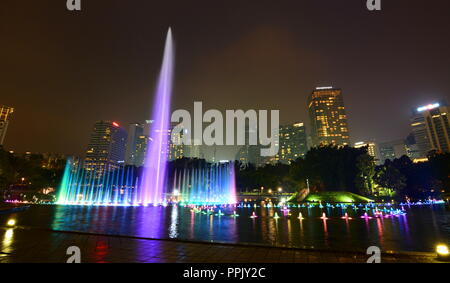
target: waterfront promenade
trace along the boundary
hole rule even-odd
[[[0,263],[35,263],[39,262],[60,263],[66,262],[69,257],[66,253],[68,247],[73,246],[79,247],[81,252],[81,262],[88,263],[235,263],[363,263],[367,261],[368,256],[363,253],[355,252],[290,249],[266,247],[261,246],[203,243],[169,240],[158,240],[121,236],[99,235],[84,233],[66,232],[20,227],[13,228],[1,227],[0,232]],[[382,254],[381,263],[429,263],[436,262],[433,254],[421,253],[403,253],[399,254]]]

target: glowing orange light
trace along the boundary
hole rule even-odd
[[[114,125],[112,126],[119,127],[119,124],[116,122],[111,123]]]

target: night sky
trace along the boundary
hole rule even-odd
[[[226,0],[182,0],[178,1],[122,0],[82,0],[83,12],[66,11],[66,0],[3,0],[0,6],[0,104],[15,107],[15,112],[6,137],[6,149],[16,151],[51,152],[82,155],[87,145],[93,124],[97,119],[114,120],[125,126],[131,122],[140,122],[149,118],[154,89],[159,70],[167,27],[172,26],[176,45],[176,71],[172,108],[192,109],[194,100],[203,101],[206,109],[279,109],[282,123],[301,121],[308,123],[306,99],[315,86],[330,85],[343,89],[352,142],[370,139],[380,142],[405,137],[409,132],[410,108],[443,98],[450,99],[450,0],[382,0],[383,10],[379,12],[367,12],[365,0]]]

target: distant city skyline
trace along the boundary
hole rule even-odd
[[[450,59],[448,55],[450,40],[447,35],[450,26],[447,16],[450,6],[448,1],[438,0],[427,6],[427,13],[423,13],[423,1],[401,0],[386,4],[380,13],[369,13],[364,4],[329,0],[326,6],[316,1],[287,1],[283,5],[274,1],[230,1],[212,4],[208,1],[201,0],[194,3],[150,3],[145,1],[108,7],[106,0],[89,3],[81,14],[75,15],[50,2],[28,3],[9,1],[2,6],[7,12],[0,20],[6,26],[0,51],[4,58],[0,71],[2,80],[0,84],[1,103],[16,109],[5,140],[5,149],[20,152],[53,152],[82,156],[87,144],[92,124],[99,119],[118,121],[122,125],[147,120],[155,87],[165,31],[171,25],[175,36],[177,66],[175,76],[172,110],[183,108],[195,101],[203,101],[206,109],[280,109],[280,125],[301,121],[308,125],[307,97],[314,86],[333,85],[344,90],[351,144],[363,140],[382,142],[405,138],[410,132],[410,109],[442,99],[450,100]]]
[[[432,134],[436,136],[443,136],[444,142],[448,143],[450,130],[444,129],[439,132],[430,130],[431,124],[426,125],[425,120],[425,115],[429,116],[437,110],[440,116],[439,122],[445,127],[445,119],[449,112],[446,100],[440,99],[424,105],[419,105],[412,108],[413,115],[411,116],[410,131],[409,135],[403,138],[397,139],[391,139],[380,142],[371,141],[369,142],[356,142],[347,146],[360,147],[369,145],[369,154],[375,157],[378,162],[382,163],[387,159],[399,158],[403,155],[407,155],[412,159],[420,159],[425,157],[431,149],[448,151],[448,144],[444,144],[443,147],[436,146],[436,141],[433,146],[429,141]],[[249,154],[250,148],[245,149],[241,146],[177,146],[170,144],[169,149],[169,159],[174,160],[182,157],[201,158],[211,162],[217,162],[221,160],[245,160],[249,157],[243,159],[242,154]],[[125,143],[122,162],[129,165],[142,166],[145,156],[146,145],[148,137],[149,125],[152,121],[147,120],[143,123],[130,123],[128,126],[128,132],[124,129],[122,129],[128,136]],[[280,125],[280,153],[270,159],[259,158],[262,159],[256,163],[261,165],[267,163],[280,162],[285,163],[294,158],[289,157],[292,144],[286,144],[286,140],[282,140],[283,135],[285,135],[287,130],[293,127],[300,125],[305,136],[304,140],[299,146],[302,148],[299,157],[303,157],[306,152],[303,147],[317,146],[319,144],[313,142],[311,128],[307,132],[304,126],[304,122],[298,122],[282,125]],[[338,90],[341,96],[342,90],[331,87],[315,87],[313,92],[334,91]],[[255,146],[250,152],[256,151],[249,155],[253,155],[257,153],[262,146]],[[4,112],[7,110],[9,115],[12,113],[13,109],[9,107],[3,106]],[[119,127],[119,123],[106,121],[111,126]],[[106,123],[102,120],[95,122],[94,129],[98,126],[98,123]],[[87,157],[86,152],[80,155],[73,155],[76,157]],[[88,148],[92,145],[92,132]],[[48,151],[48,153],[64,154],[58,152]],[[282,149],[288,147],[288,154]],[[424,139],[426,142],[416,142]],[[253,157],[251,159],[254,163],[256,159]],[[308,122],[311,124],[311,117]],[[25,153],[31,153],[29,150]],[[410,138],[414,141],[411,143]]]

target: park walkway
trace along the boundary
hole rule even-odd
[[[191,242],[167,240],[157,240],[120,236],[99,235],[84,233],[68,232],[34,229],[23,227],[11,228],[1,227],[0,232],[0,263],[32,263],[39,262],[62,263],[67,261],[66,251],[69,246],[79,246],[81,253],[81,261],[87,263],[216,263],[365,263],[368,256],[363,253],[306,250],[277,248],[257,246]],[[416,254],[382,254],[382,263],[413,263],[417,262],[426,263],[436,262],[433,255],[424,253]]]

